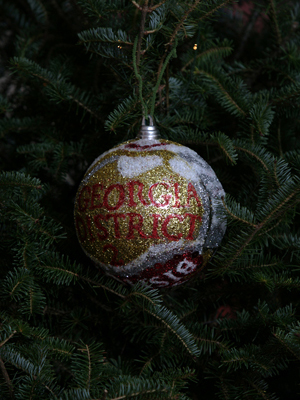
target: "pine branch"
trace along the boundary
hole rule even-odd
[[[14,132],[20,132],[32,130],[37,131],[35,130],[41,129],[42,122],[40,118],[30,118],[26,117],[22,119],[18,118],[10,118],[4,119],[0,121],[0,137],[3,138],[7,133]]]
[[[38,22],[42,25],[49,25],[49,20],[47,11],[42,1],[38,0],[28,0],[28,3],[36,18],[37,22]]]
[[[170,37],[169,42],[165,45],[166,47],[165,52],[163,56],[160,61],[157,74],[157,80],[158,80],[166,58],[168,49],[173,43],[178,33],[182,28],[185,20],[188,18],[189,14],[193,12],[200,2],[200,0],[195,0],[195,3],[188,8],[179,22],[176,26],[171,36]]]
[[[234,99],[227,89],[222,84],[213,74],[206,71],[205,70],[196,68],[195,74],[203,75],[214,83],[219,90],[221,95],[224,100],[224,106],[226,107],[235,114],[244,117],[248,114],[238,105],[238,104]]]
[[[156,308],[152,311],[148,309],[144,308],[144,310],[162,323],[169,330],[176,336],[189,353],[193,356],[199,356],[199,351],[192,338],[190,334],[183,325],[179,324],[179,320],[170,311],[163,307],[162,308],[154,307]]]
[[[80,40],[79,44],[84,44],[89,51],[89,46],[93,43],[109,43],[119,45],[121,44],[133,46],[133,42],[129,39],[128,41],[128,33],[119,29],[116,33],[110,28],[91,28],[93,29],[85,30],[78,34]]]
[[[109,114],[105,122],[105,129],[114,132],[119,128],[123,126],[130,125],[130,120],[136,118],[139,114],[135,109],[137,104],[137,100],[130,96],[129,98],[125,99],[122,103],[118,105],[118,107]]]
[[[152,10],[150,11],[153,11],[162,6],[167,0],[162,0],[161,2],[155,5],[151,5],[150,9]]]
[[[224,198],[222,198],[222,202],[224,207],[226,211],[233,219],[243,223],[252,227],[256,227],[256,224],[253,223],[245,219],[241,218],[236,215],[236,208],[235,210],[235,214],[231,212],[229,208],[227,206],[225,202]]]
[[[16,330],[12,332],[5,340],[0,343],[0,348],[6,343],[14,336],[17,331]]]
[[[163,392],[167,392],[167,390],[166,389],[156,390],[158,389],[154,389],[152,390],[142,390],[138,392],[132,393],[131,392],[129,396],[127,394],[125,395],[112,398],[109,400],[122,400],[127,398],[130,396],[131,397],[144,396],[150,394],[155,394]],[[171,399],[174,397],[169,397],[167,398]]]
[[[45,69],[41,67],[36,63],[26,58],[22,58],[14,57],[11,63],[14,70],[24,74],[32,77],[37,78],[46,84],[45,87],[47,92],[51,99],[57,102],[65,101],[69,101],[73,102],[78,105],[86,112],[90,113],[94,117],[99,120],[101,120],[98,114],[94,112],[90,106],[89,95],[86,93],[81,91],[74,86],[66,82],[64,78],[60,76],[55,76],[52,72]]]
[[[10,112],[12,111],[12,107],[8,100],[2,95],[0,93],[0,115],[5,113]]]
[[[48,372],[45,364],[45,360],[44,356],[43,358],[44,363],[42,363],[36,368],[33,363],[29,361],[22,356],[17,352],[12,349],[8,349],[2,352],[2,359],[4,359],[18,369],[25,372],[27,374],[35,381],[42,385],[46,389],[50,392],[55,399],[59,399],[56,394],[51,387],[51,375],[47,377],[47,373],[44,377],[43,374],[43,369]]]
[[[256,159],[263,167],[266,171],[270,173],[271,172],[267,164],[261,155],[263,155],[265,154],[260,151],[261,154],[256,154],[256,151],[257,147],[252,146],[253,150],[251,150],[247,148],[236,145],[233,147],[237,150],[244,152],[248,154],[252,157]]]
[[[4,363],[1,357],[0,358],[0,368],[3,376],[5,380],[9,390],[10,396],[10,397],[12,400],[15,399],[13,386],[10,378],[7,371]]]
[[[216,12],[221,8],[230,3],[234,1],[232,0],[226,0],[222,2],[214,8],[208,12],[206,13],[201,17],[200,16],[200,20],[204,19],[209,17]]]
[[[164,332],[161,339],[159,349],[156,353],[145,362],[139,374],[140,377],[148,367],[150,367],[151,364],[154,359],[160,356],[163,349],[163,345],[164,345],[167,334],[167,332]]]
[[[30,176],[23,173],[13,171],[11,172],[2,172],[0,176],[0,184],[1,186],[14,188],[19,187],[23,188],[37,191],[38,193],[43,192],[43,188],[39,179]]]
[[[274,395],[270,395],[266,393],[265,387],[263,388],[259,387],[259,385],[254,383],[255,382],[247,380],[252,387],[256,390],[260,397],[264,399],[265,400],[276,400],[278,399],[273,396]]]
[[[228,350],[228,345],[218,340],[214,340],[210,338],[204,337],[194,336],[195,340],[200,343],[202,353],[207,353],[207,352],[211,355],[215,347],[218,347],[223,350]]]
[[[99,20],[104,20],[106,16],[113,12],[114,13],[122,11],[123,8],[125,8],[124,0],[117,0],[104,2],[100,0],[77,0],[78,4],[82,7],[85,13],[87,14],[91,17],[96,17],[98,21]]]
[[[277,42],[277,46],[280,47],[282,42],[281,32],[280,31],[277,16],[276,8],[275,4],[275,0],[268,0],[268,1],[270,5],[270,12],[271,20],[273,21],[274,25],[274,29]]]
[[[192,64],[195,60],[196,59],[204,60],[205,61],[213,57],[219,58],[229,56],[232,51],[233,50],[231,46],[225,45],[221,45],[219,46],[210,48],[210,49],[205,50],[189,60],[181,69],[181,72],[184,72],[190,64]]]

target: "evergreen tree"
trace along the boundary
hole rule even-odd
[[[234,3],[230,0],[0,0],[1,63],[0,68],[1,207],[0,330],[0,399],[120,400],[125,399],[249,399],[253,400],[300,399],[300,356],[300,231],[299,211],[300,193],[300,26],[300,3],[294,1],[262,0]],[[218,250],[204,271],[186,284],[172,289],[156,289],[139,285],[128,287],[102,274],[85,255],[78,244],[73,219],[75,193],[86,169],[97,156],[122,141],[134,138],[139,130],[142,115],[153,114],[162,136],[193,148],[213,167],[225,190],[224,206],[228,223],[227,232]]]

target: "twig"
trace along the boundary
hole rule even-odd
[[[138,3],[133,0],[132,1],[132,3],[136,6],[134,7],[138,8],[141,12],[142,8]]]
[[[160,73],[158,77],[157,82],[154,88],[150,109],[150,114],[152,117],[154,113],[155,103],[156,94],[158,89],[165,70],[171,58],[171,57],[175,56],[176,58],[176,50],[178,42],[176,38],[175,43],[173,48],[171,51],[166,58],[166,59],[163,65],[162,66]]]
[[[160,62],[157,74],[158,78],[159,76],[164,63],[165,59],[167,55],[168,47],[170,47],[175,39],[177,34],[181,28],[184,22],[188,16],[196,7],[200,1],[201,0],[195,0],[197,1],[193,4],[191,8],[186,11],[184,15],[180,21],[177,25],[169,41],[166,45],[166,49],[164,54]]]
[[[141,53],[141,45],[143,37],[144,37],[145,27],[146,16],[148,11],[148,1],[150,0],[145,0],[145,2],[142,8],[142,13],[141,18],[140,29],[137,47],[137,54],[136,59],[137,69],[139,72],[139,68]]]
[[[16,330],[12,332],[10,336],[6,338],[3,342],[0,343],[0,348],[8,341],[14,336],[17,331]]]
[[[159,7],[167,1],[165,0],[162,1],[156,5],[150,7],[152,8],[149,10],[153,11],[157,8]]]
[[[208,12],[203,16],[199,19],[199,21],[206,18],[211,15],[218,10],[229,3],[233,1],[234,0],[225,0],[223,3],[215,7],[215,8]]]

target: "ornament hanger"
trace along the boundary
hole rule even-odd
[[[144,116],[142,119],[142,124],[139,132],[137,136],[137,139],[142,139],[153,140],[160,139],[161,137],[159,131],[155,125],[154,124],[153,118],[149,115],[148,114],[149,124],[150,125],[146,125],[146,119]]]

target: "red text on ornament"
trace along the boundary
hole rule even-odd
[[[124,261],[122,259],[118,259],[118,249],[114,246],[110,244],[107,244],[103,246],[103,251],[111,250],[112,252],[112,258],[110,262],[111,265],[115,266],[119,266],[124,265]]]
[[[201,201],[195,188],[192,183],[188,183],[186,192],[187,196],[186,204],[181,204],[180,193],[181,188],[179,182],[158,182],[150,186],[147,192],[147,197],[145,194],[146,189],[141,181],[130,181],[125,185],[117,183],[107,187],[102,183],[97,183],[91,186],[84,186],[79,193],[78,202],[78,208],[80,212],[88,210],[102,209],[110,211],[116,211],[124,205],[135,208],[139,203],[146,207],[151,205],[158,208],[164,208],[168,207],[177,208],[189,208],[192,201],[196,202],[197,206],[201,208]]]
[[[165,217],[159,214],[150,214],[147,218],[147,224],[149,227],[149,218],[152,218],[152,231],[150,235],[147,235],[144,231],[144,217],[138,213],[109,213],[105,215],[99,214],[92,216],[85,215],[85,218],[77,214],[75,220],[79,241],[83,243],[87,240],[93,243],[97,237],[98,241],[105,241],[111,236],[115,239],[120,239],[133,240],[138,238],[147,239],[157,239],[157,240],[165,238],[171,241],[177,241],[181,239],[190,240],[194,240],[193,236],[196,228],[196,220],[201,224],[202,219],[200,215],[195,215],[190,213],[186,213],[182,215],[176,214],[170,214]],[[182,232],[171,232],[169,225],[174,220],[180,223],[187,219],[189,222],[189,230],[185,238]],[[124,220],[127,228],[121,232],[120,221]],[[113,229],[109,229],[108,221],[112,221]],[[95,227],[93,232],[91,226],[93,223]]]

